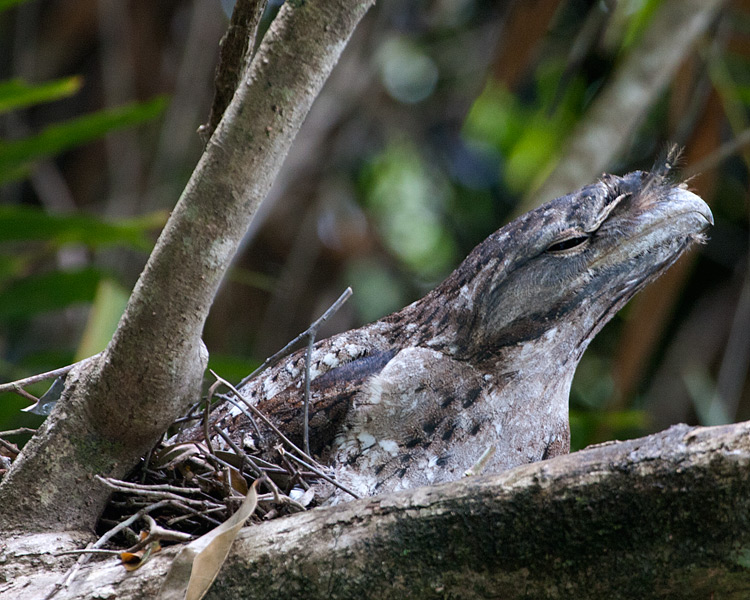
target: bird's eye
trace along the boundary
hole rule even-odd
[[[589,240],[589,235],[577,235],[556,242],[552,244],[547,248],[547,252],[552,253],[561,253],[581,246]]]

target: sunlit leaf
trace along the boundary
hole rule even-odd
[[[112,279],[108,278],[99,281],[97,289],[80,344],[76,353],[75,361],[78,361],[104,350],[112,337],[127,304],[129,296],[128,291]]]
[[[508,90],[498,83],[490,82],[474,102],[464,123],[463,132],[465,136],[491,145],[505,154],[511,149],[513,144],[522,134],[526,125],[526,115],[518,99]]]
[[[361,319],[366,322],[378,319],[389,313],[403,306],[406,300],[404,292],[395,277],[381,264],[371,259],[365,258],[351,261],[347,268],[345,282],[358,292],[352,298]]]
[[[8,181],[9,175],[20,166],[42,158],[52,156],[63,151],[101,137],[114,130],[132,126],[153,119],[161,113],[166,105],[166,97],[158,97],[142,103],[135,103],[100,111],[61,123],[50,126],[38,134],[17,140],[0,142],[0,183]]]
[[[434,170],[429,169],[416,148],[407,143],[391,144],[371,165],[368,176],[367,203],[377,220],[379,231],[390,249],[408,267],[424,277],[434,279],[445,274],[454,263],[456,250],[452,235],[443,222],[443,215],[452,191],[446,179]]]
[[[83,82],[81,77],[76,76],[38,84],[30,84],[20,79],[13,79],[5,81],[0,81],[0,115],[15,109],[27,107],[40,103],[53,101],[70,96],[79,90]]]

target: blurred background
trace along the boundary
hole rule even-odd
[[[750,419],[750,266],[748,262],[748,172],[750,157],[750,1],[640,0],[428,0],[409,2],[380,0],[362,22],[309,116],[214,305],[204,335],[214,369],[235,382],[311,323],[350,285],[355,295],[322,332],[327,335],[374,320],[420,297],[448,274],[476,244],[522,211],[595,180],[600,173],[649,168],[671,141],[686,147],[681,171],[716,214],[709,244],[696,249],[626,307],[595,339],[578,369],[570,400],[574,448],[609,439],[637,436],[680,422],[708,425]],[[231,3],[217,0],[0,0],[0,381],[9,381],[71,363],[104,349],[152,245],[203,150],[197,128],[208,119],[219,42],[227,26]],[[0,430],[38,425],[40,417],[18,412],[28,401],[8,393],[0,396]],[[263,22],[266,28],[281,2],[271,2]],[[28,388],[40,396],[50,382]]]

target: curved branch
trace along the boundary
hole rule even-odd
[[[99,359],[71,372],[63,398],[0,485],[0,528],[9,529],[37,528],[42,529],[86,528],[94,524],[108,493],[90,475],[122,477],[155,442],[171,422],[198,394],[207,356],[199,338],[212,301],[257,207],[266,195],[303,120],[354,29],[373,0],[353,4],[337,0],[286,3],[271,26],[197,166],[138,281],[111,343]]]

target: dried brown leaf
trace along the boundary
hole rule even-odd
[[[176,557],[162,585],[159,595],[162,600],[200,600],[207,592],[225,561],[235,537],[248,517],[254,512],[257,505],[257,480],[251,487],[239,509],[226,521],[216,528],[185,546]]]

